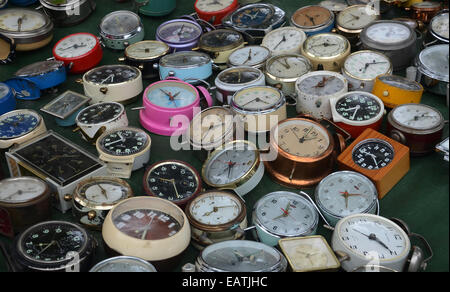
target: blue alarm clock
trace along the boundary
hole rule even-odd
[[[64,62],[60,61],[52,60],[48,60],[35,63],[24,67],[15,73],[16,77],[28,80],[36,84],[39,89],[43,90],[56,87],[66,81],[67,77],[67,72],[68,70],[65,66]]]
[[[39,1],[37,0],[9,0],[9,2],[15,5],[20,6],[28,6],[33,4]]]
[[[0,115],[2,115],[6,113],[16,109],[16,101],[13,90],[6,84],[4,83],[0,83]]]
[[[186,52],[179,52],[167,55],[161,58],[159,64],[155,64],[155,68],[159,68],[160,76],[161,80],[165,80],[168,77],[176,77],[189,83],[198,83],[194,80],[207,80],[213,73],[213,63],[209,55],[199,52],[188,51]]]
[[[15,98],[23,100],[35,100],[40,98],[41,96],[41,91],[37,85],[33,82],[26,79],[20,78],[12,78],[4,82],[6,84],[11,88],[15,96]]]
[[[12,139],[20,137],[26,134],[31,132],[39,126],[40,122],[40,117],[32,112],[24,112],[20,110],[5,114],[0,117],[0,139]]]

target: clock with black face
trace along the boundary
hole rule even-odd
[[[85,77],[86,81],[97,84],[104,84],[106,85],[122,83],[137,79],[140,76],[139,69],[130,66],[122,65],[107,65],[109,66],[104,66],[93,69],[87,73],[86,73]]]
[[[218,75],[219,80],[227,84],[244,84],[252,82],[256,80],[261,77],[261,73],[257,70],[239,67],[237,67],[223,72],[223,73]]]
[[[31,165],[34,169],[38,169],[58,183],[62,186],[67,185],[95,170],[102,166],[100,163],[89,156],[75,145],[51,132],[47,136],[16,151],[16,155],[25,163]]]
[[[360,167],[371,170],[377,170],[383,168],[387,166],[393,161],[395,153],[393,146],[387,142],[383,140],[379,139],[367,139],[358,144],[354,149],[352,154],[353,162]]]
[[[226,29],[219,29],[207,33],[203,35],[200,39],[199,43],[201,48],[217,49],[231,46],[235,45],[237,46],[243,42],[243,36],[239,33],[235,31]]]
[[[343,118],[354,121],[367,121],[377,117],[382,109],[382,107],[378,100],[367,94],[361,92],[359,93],[351,93],[342,98],[336,102],[335,108],[338,114],[340,114]]]
[[[129,128],[121,128],[102,136],[98,142],[100,149],[104,152],[110,155],[117,156],[126,156],[135,155],[143,151],[147,147],[150,142],[147,134],[143,131],[139,129]]]
[[[195,197],[201,190],[201,180],[200,176],[193,166],[181,161],[172,160],[159,162],[149,167],[144,176],[144,188],[147,194],[165,199],[182,206]]]
[[[93,105],[81,111],[77,118],[78,123],[86,125],[98,124],[113,120],[117,118],[123,114],[125,108],[121,104],[113,102],[108,102],[104,103],[101,103]]]

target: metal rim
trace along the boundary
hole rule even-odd
[[[87,103],[91,101],[91,98],[85,96],[70,90],[68,90],[60,96],[55,99],[46,105],[42,108],[40,110],[56,117],[60,119],[65,119],[72,115],[73,114],[83,106],[87,104]],[[71,111],[67,112],[64,116],[59,115],[48,110],[48,108],[62,99],[69,94],[75,95],[82,98],[82,101],[74,106]]]
[[[417,35],[415,31],[407,24],[401,21],[387,20],[378,20],[371,23],[362,30],[360,34],[360,39],[363,44],[368,47],[371,48],[383,51],[390,51],[403,49],[411,46],[416,43]],[[391,44],[381,43],[371,39],[367,36],[367,32],[373,25],[382,24],[384,23],[387,24],[397,24],[401,25],[406,28],[410,31],[410,35],[408,39],[400,42]]]
[[[84,109],[77,115],[76,119],[75,119],[77,124],[80,125],[87,126],[98,125],[98,126],[106,124],[116,120],[123,116],[126,112],[125,113],[125,108],[121,103],[113,102],[107,102],[103,103],[99,103],[102,104],[111,104],[118,105],[121,109],[120,113],[116,116],[106,121],[100,122],[101,123],[89,124],[81,123],[80,118],[81,114],[88,110],[99,105],[99,104],[94,104]]]
[[[388,117],[388,121],[391,125],[400,130],[403,132],[411,134],[420,135],[426,135],[435,133],[443,129],[445,125],[444,117],[443,116],[441,112],[430,106],[423,104],[402,104],[395,108],[389,113]],[[434,112],[435,112],[439,115],[440,121],[436,126],[430,128],[422,129],[417,129],[403,125],[397,120],[395,119],[394,114],[397,110],[403,107],[409,106],[411,105],[424,107],[430,109]]]

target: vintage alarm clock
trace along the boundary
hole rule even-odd
[[[331,108],[333,120],[336,124],[338,126],[350,134],[353,138],[357,138],[366,128],[371,128],[375,130],[379,130],[382,124],[385,112],[385,108],[382,100],[375,95],[365,92],[357,91],[344,94],[330,99]]]
[[[158,70],[153,66],[157,65],[161,58],[165,56],[169,53],[170,49],[165,43],[157,41],[142,41],[131,45],[126,48],[124,53],[124,57],[118,58],[119,62],[124,62],[128,65],[136,67],[140,69],[142,73],[144,79],[149,79],[158,76]]]
[[[119,272],[123,273],[152,272],[157,272],[156,268],[150,263],[142,259],[136,257],[124,256],[119,256],[115,257],[109,258],[98,263],[88,271],[91,272],[101,272],[106,273],[104,272],[110,273],[114,272],[119,273]]]
[[[447,95],[449,82],[449,44],[440,44],[427,47],[418,54],[415,60],[415,65],[418,69],[418,73],[416,77],[416,81],[421,83],[427,91],[440,95]]]
[[[271,131],[270,150],[279,154],[275,160],[265,162],[266,171],[276,182],[291,188],[309,187],[317,184],[333,171],[336,160],[336,154],[345,149],[345,143],[344,139],[340,134],[336,134],[336,138],[330,133],[328,129],[316,120],[304,118],[293,118],[282,121]]]
[[[72,194],[67,194],[64,198],[64,200],[73,202],[72,211],[77,223],[96,230],[101,230],[102,225],[106,216],[111,209],[120,202],[133,196],[133,191],[130,185],[125,181],[121,179],[109,177],[91,177],[80,182]]]
[[[14,77],[4,81],[5,84],[11,88],[14,93],[16,99],[29,100],[36,100],[40,98],[42,94],[42,93],[40,89],[37,84],[29,80],[22,78],[18,77]]]
[[[17,110],[11,111],[0,116],[0,149],[7,149],[14,145],[19,145],[46,132],[47,130],[44,120],[35,110],[23,109]]]
[[[223,190],[212,190],[201,193],[186,205],[185,212],[191,226],[192,245],[198,249],[202,249],[212,244],[232,240],[245,239],[245,234],[244,230],[247,226],[247,216],[245,203],[242,198],[231,191]]]
[[[379,97],[384,103],[386,107],[393,108],[399,105],[410,103],[420,103],[421,101],[424,90],[423,86],[419,83],[401,76],[393,75],[387,74],[389,75],[381,75],[376,77],[372,93]]]
[[[197,47],[198,41],[203,33],[202,27],[196,22],[190,20],[182,19],[175,19],[163,23],[157,28],[156,35],[156,40],[161,41],[167,44],[172,50],[177,52],[182,51],[189,51]]]
[[[319,2],[319,5],[328,9],[333,12],[337,15],[338,13],[342,11],[349,6],[347,2],[348,1],[340,0],[326,0]]]
[[[440,2],[430,1],[421,1],[411,5],[411,6],[407,9],[411,11],[412,18],[419,20],[425,23],[429,23],[432,18],[442,9],[442,5]]]
[[[101,37],[104,45],[110,49],[119,50],[124,50],[127,46],[143,40],[145,35],[144,27],[139,16],[131,11],[123,10],[115,11],[108,14],[101,20],[99,27]]]
[[[196,0],[194,6],[196,11],[199,18],[209,22],[213,24],[213,25],[217,25],[221,24],[222,18],[235,10],[239,7],[239,1],[237,0],[214,1],[204,0]]]
[[[268,48],[273,56],[284,54],[301,54],[301,47],[306,39],[306,34],[302,30],[295,27],[283,27],[272,31],[265,36],[262,42],[261,46]]]
[[[97,139],[96,146],[100,160],[104,161],[107,166],[108,174],[114,177],[129,179],[132,172],[144,167],[148,162],[150,158],[151,140],[150,136],[144,131],[140,129],[129,127],[123,127],[110,130],[105,132]]]
[[[158,162],[148,167],[144,175],[143,183],[145,194],[169,200],[184,209],[185,205],[202,191],[202,181],[200,175],[194,167],[185,162],[176,160],[167,160],[165,161]]]
[[[206,88],[200,86],[195,87],[177,78],[170,77],[168,79],[151,84],[145,91],[143,97],[143,107],[140,112],[140,121],[142,126],[149,131],[159,135],[170,136],[176,132],[182,133],[186,130],[194,115],[194,108],[200,107],[200,101],[203,96],[206,100],[209,108],[213,103],[211,96]],[[187,120],[173,120],[174,116],[185,116]]]
[[[410,151],[408,147],[370,128],[364,131],[338,158],[339,169],[359,172],[369,178],[376,186],[380,200],[406,175],[410,168]]]
[[[114,102],[107,102],[103,103],[98,103],[81,110],[75,119],[77,127],[74,131],[80,131],[82,138],[87,141],[95,143],[98,137],[100,137],[105,131],[128,126],[128,119],[125,108],[122,104]]]
[[[87,105],[91,99],[87,97],[72,91],[67,91],[62,94],[46,105],[40,110],[55,117],[55,120],[58,125],[63,127],[72,126],[76,124],[76,118],[79,112],[83,110]]]
[[[64,1],[44,0],[39,0],[42,6],[45,13],[49,15],[55,25],[60,26],[71,26],[79,24],[85,20],[95,11],[96,7],[96,2],[92,0],[68,0]]]
[[[257,69],[264,70],[267,60],[271,57],[271,53],[269,49],[263,46],[258,46],[252,45],[254,46],[246,46],[242,48],[235,50],[229,57],[228,62],[228,66],[231,67],[249,66]]]
[[[126,65],[104,65],[106,66],[97,67],[85,73],[81,82],[83,85],[85,95],[93,99],[91,104],[103,102],[115,102],[128,103],[134,100],[143,90],[142,73],[138,68]]]
[[[169,77],[175,77],[189,83],[194,84],[199,83],[199,80],[207,80],[213,73],[213,63],[210,56],[202,52],[184,51],[170,54],[162,57],[158,64],[154,65],[154,68],[158,68],[160,79],[163,80]]]
[[[95,36],[89,33],[76,33],[65,37],[56,43],[53,49],[53,55],[56,60],[63,61],[65,65],[70,68],[70,73],[78,74],[83,73],[93,68],[99,64],[103,56],[103,51],[99,39]]]
[[[437,40],[440,42],[449,44],[449,13],[448,9],[442,11],[432,18],[429,27],[429,31],[432,36]]]
[[[436,146],[442,139],[445,122],[441,112],[432,107],[422,104],[403,104],[393,109],[388,116],[388,122],[387,135],[392,138],[409,147],[411,155],[415,156],[427,154],[433,152]]]
[[[96,157],[64,138],[52,131],[49,131],[44,134],[34,138],[19,146],[12,149],[5,154],[11,177],[19,177],[31,174],[40,178],[45,181],[53,191],[52,202],[55,207],[64,213],[72,207],[71,203],[64,200],[65,195],[72,194],[79,182],[91,176],[101,176],[106,175],[106,166]]]
[[[176,0],[165,0],[147,1],[141,2],[143,1],[138,1],[134,0],[136,6],[138,6],[139,12],[140,13],[147,16],[163,16],[168,15],[173,12],[176,8],[176,4],[177,4]]]
[[[5,35],[0,32],[0,65],[10,64],[11,63],[15,60],[16,56],[16,45],[14,39],[11,38]]]
[[[16,102],[15,95],[11,88],[8,85],[4,83],[0,83],[0,115],[2,115],[8,112],[12,111],[16,109]]]
[[[361,32],[367,25],[376,20],[380,18],[378,11],[377,12],[374,6],[368,5],[358,4],[360,5],[352,5],[339,12],[336,18],[336,31],[340,34],[348,38],[352,45],[352,46],[356,46]]]
[[[12,237],[16,234],[35,224],[49,219],[51,215],[50,190],[47,184],[43,181],[34,177],[21,177],[19,178],[13,178],[5,179],[0,181],[0,234],[8,237]]]
[[[341,74],[329,71],[315,71],[303,75],[296,80],[295,88],[297,95],[297,113],[307,114],[319,119],[324,118],[331,119],[332,113],[329,100],[336,97],[339,97],[348,92],[348,81]]]
[[[316,34],[329,32],[333,29],[335,20],[335,16],[333,12],[326,8],[318,5],[308,5],[310,6],[305,6],[299,9],[292,15],[291,20],[291,25],[297,27],[301,29],[309,36]]]
[[[40,90],[44,90],[54,88],[59,85],[63,83],[67,80],[67,72],[68,70],[65,65],[63,61],[51,60],[49,61],[43,61],[34,63],[26,66],[18,70],[14,75],[19,78],[28,80],[34,83]],[[28,97],[23,96],[19,97],[17,98],[28,100],[32,98],[32,96]]]
[[[36,10],[24,8],[8,8],[0,11],[0,16],[3,20],[0,26],[0,33],[14,40],[17,51],[29,51],[38,49],[43,47],[50,43],[53,37],[53,30],[54,26],[53,23],[47,15]]]
[[[307,38],[301,47],[301,54],[310,60],[314,70],[318,70],[319,67],[329,71],[340,72],[343,64],[346,59],[350,54],[351,48],[350,42],[343,36],[335,33],[319,33],[321,34],[316,34]]]
[[[190,242],[191,230],[188,219],[183,211],[176,205],[164,199],[153,197],[140,196],[125,200],[116,205],[108,214],[103,225],[102,231],[102,235],[105,245],[106,251],[112,255],[118,255],[138,257],[151,263],[155,266],[158,271],[169,271],[177,266]]]

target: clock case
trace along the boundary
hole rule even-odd
[[[222,23],[222,19],[230,13],[231,13],[239,7],[239,1],[237,0],[233,0],[231,4],[223,9],[219,11],[208,12],[204,11],[203,11],[197,7],[197,0],[194,6],[197,14],[199,18],[212,24],[216,26],[216,25],[220,25]]]
[[[0,98],[0,115],[7,113],[16,109],[16,100],[15,95],[13,91],[8,85],[4,83],[0,83],[0,86],[6,86],[6,88],[8,88],[6,95],[2,98]]]
[[[310,6],[305,6],[300,8],[296,11],[293,14],[290,21],[292,27],[293,26],[303,30],[306,34],[308,36],[310,36],[321,33],[328,33],[332,31],[335,25],[335,15],[332,11],[327,8],[321,6],[315,5],[308,5]],[[326,23],[319,25],[309,27],[305,27],[300,25],[295,22],[296,15],[302,10],[308,7],[312,7],[315,6],[322,8],[320,9],[326,9],[330,11],[330,18],[328,19]]]
[[[56,26],[66,27],[76,25],[82,22],[87,18],[95,11],[96,7],[96,2],[93,0],[76,0],[59,2],[59,4],[51,3],[58,1],[44,0],[39,0],[41,4],[43,10],[51,19]]]
[[[0,47],[4,48],[0,51],[0,65],[5,65],[11,63],[15,60],[16,54],[16,45],[14,39],[11,38],[1,33],[0,34]]]
[[[52,131],[47,132],[5,153],[8,167],[11,177],[17,177],[29,175],[35,176],[45,181],[50,187],[52,194],[52,205],[63,213],[64,213],[71,209],[72,205],[71,203],[64,200],[64,196],[67,194],[72,194],[79,182],[92,176],[102,176],[107,174],[106,167],[98,158],[87,152],[76,145],[57,134]],[[35,143],[45,140],[46,139],[55,139],[80,153],[86,158],[90,160],[93,164],[90,168],[76,174],[72,177],[67,179],[55,177],[44,170],[38,165],[36,165],[29,161],[20,154],[21,151],[25,149],[33,149]]]

